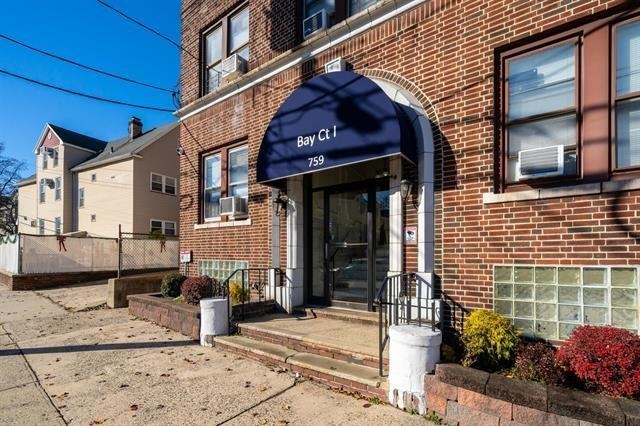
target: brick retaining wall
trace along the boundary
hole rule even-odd
[[[585,426],[594,424],[613,425],[640,426],[640,402],[623,399],[619,399],[509,378],[499,374],[492,374],[454,364],[441,364],[436,367],[435,375],[426,375],[424,384],[427,409],[443,417],[447,424],[464,426],[469,425],[498,426],[510,424],[527,425],[576,425]]]
[[[174,301],[164,298],[158,294],[143,294],[139,295],[130,295],[127,297],[129,304],[129,313],[137,317],[147,319],[158,324],[179,332],[195,340],[199,340],[200,326],[200,307]]]

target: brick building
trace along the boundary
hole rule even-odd
[[[182,0],[182,107],[177,113],[181,121],[181,246],[194,252],[190,272],[223,277],[237,267],[279,267],[287,272],[285,307],[321,303],[371,310],[374,292],[387,274],[413,272],[465,307],[497,309],[529,333],[561,340],[579,323],[611,323],[637,331],[640,327],[638,292],[640,220],[637,211],[640,199],[640,9],[636,1],[394,0],[366,1]],[[402,183],[412,185],[406,198],[401,195]]]

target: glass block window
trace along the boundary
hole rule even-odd
[[[228,260],[200,260],[198,263],[198,275],[206,275],[210,277],[218,279],[220,281],[227,279],[235,270],[248,268],[248,261]],[[239,273],[233,278],[237,278],[238,282],[241,282],[241,273]]]
[[[640,308],[638,294],[640,269],[636,267],[558,266],[495,265],[494,270],[494,310],[511,319],[513,324],[528,336],[559,340],[566,339],[575,327],[585,324],[604,325],[608,324],[638,332],[640,328],[639,312]]]

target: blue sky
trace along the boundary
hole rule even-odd
[[[179,51],[177,47],[125,19],[94,0],[24,0],[15,2],[3,2],[3,10],[0,16],[0,33],[40,49],[108,72],[169,89],[177,88],[179,72]],[[110,104],[82,98],[25,82],[0,73],[0,140],[5,146],[4,155],[22,160],[27,164],[22,174],[24,178],[34,172],[35,160],[32,150],[46,122],[50,122],[69,129],[105,140],[111,140],[126,135],[129,118],[134,115],[142,119],[145,130],[175,120],[173,114]],[[75,67],[26,49],[0,38],[0,69],[73,90],[126,102],[171,109],[175,108],[170,94],[117,80]],[[180,0],[106,0],[107,3],[140,21],[175,41],[180,42]]]

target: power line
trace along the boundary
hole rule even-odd
[[[4,74],[38,85],[46,87],[67,93],[91,99],[114,104],[133,107],[143,109],[165,112],[174,112],[174,110],[164,108],[134,104],[126,102],[105,98],[80,92],[46,83],[20,75],[1,69],[0,68],[0,73]]]
[[[135,84],[174,94],[174,90],[167,89],[150,84],[134,80],[127,77],[124,77],[83,64],[77,62],[37,48],[3,34],[0,34],[0,38],[4,39],[11,42],[31,50],[39,53],[73,65],[104,75],[124,81]]]
[[[181,44],[177,43],[168,37],[162,34],[156,30],[148,26],[132,17],[131,17],[102,0],[96,0],[97,2],[110,9],[124,18],[136,24],[158,36],[170,43],[193,58],[194,60],[199,61],[196,57],[184,48]]]

